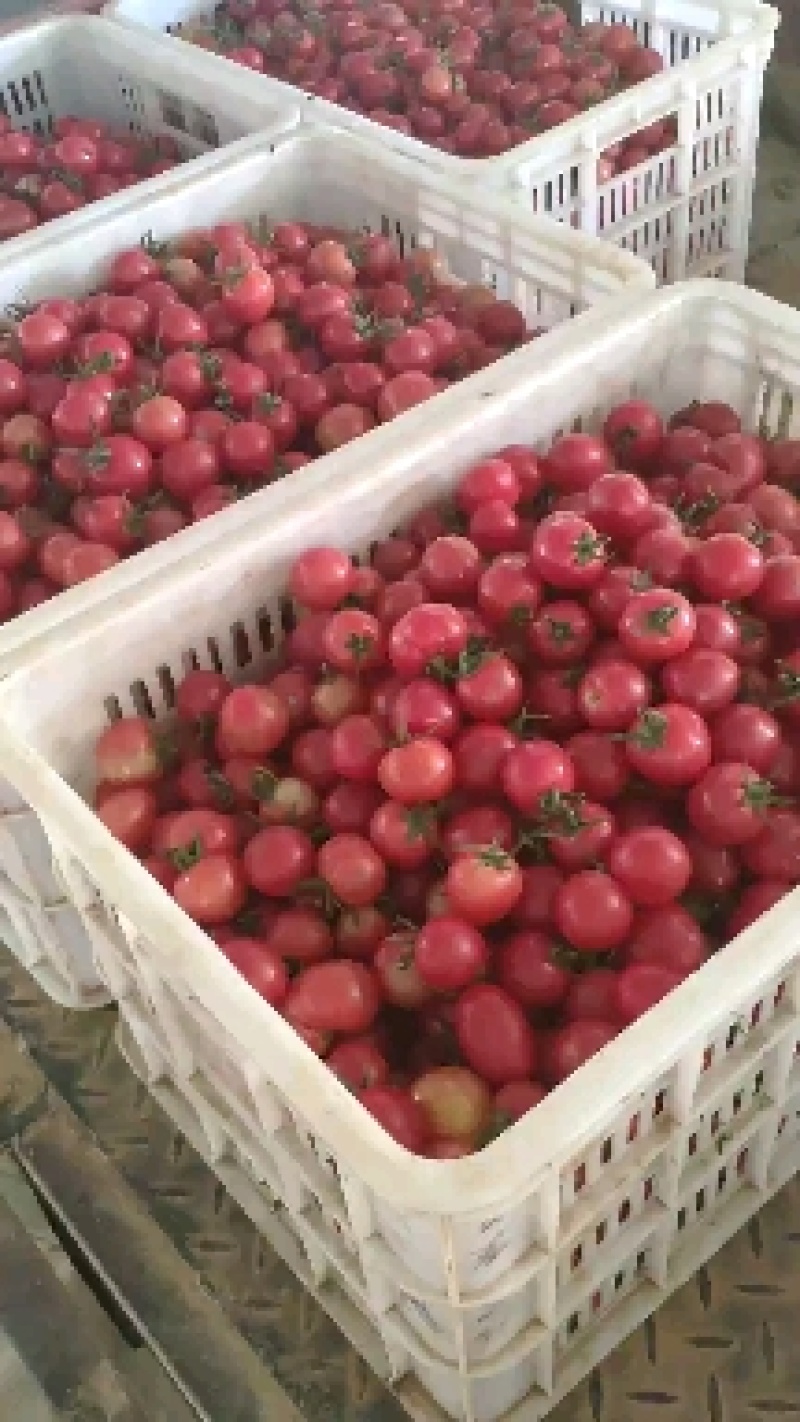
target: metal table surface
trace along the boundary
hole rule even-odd
[[[218,1422],[402,1422],[399,1404],[358,1359],[317,1301],[301,1287],[130,1073],[114,1045],[115,1011],[70,1015],[52,1005],[0,948],[0,1417],[16,1422],[184,1422],[194,1414]],[[796,1345],[800,1300],[800,1184],[796,1180],[553,1414],[553,1422],[759,1422],[800,1415],[800,1353]],[[31,1187],[50,1214],[44,1223]]]

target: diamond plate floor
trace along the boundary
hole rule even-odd
[[[50,1203],[107,1290],[132,1321],[147,1358],[157,1356],[193,1409],[211,1422],[398,1422],[403,1415],[397,1401],[370,1375],[314,1300],[305,1293],[130,1074],[114,1046],[115,1013],[67,1014],[49,1004],[5,952],[0,949],[0,1142]],[[795,1181],[711,1263],[553,1414],[553,1422],[768,1422],[777,1417],[800,1417],[800,1354],[796,1343],[800,1303],[800,1183]],[[129,1410],[106,1410],[93,1372],[97,1360],[84,1359],[96,1393],[83,1410],[55,1413],[82,1422],[139,1422],[136,1394]],[[2,1199],[0,1191],[0,1329],[9,1332]],[[181,1422],[190,1414],[176,1390],[172,1410],[162,1397],[163,1422]],[[16,1303],[19,1310],[33,1309],[41,1332],[41,1303],[34,1292]],[[33,1349],[27,1367],[46,1371],[48,1350]],[[0,1415],[40,1422],[35,1412],[11,1413],[0,1403]],[[142,1415],[152,1422],[160,1415],[150,1404]],[[15,1324],[24,1337],[26,1318]]]

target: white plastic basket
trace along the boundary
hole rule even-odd
[[[100,17],[77,14],[45,18],[25,27],[0,32],[0,112],[7,114],[15,127],[47,133],[57,118],[67,115],[96,118],[124,133],[172,136],[191,166],[183,165],[57,220],[0,245],[0,262],[30,249],[31,244],[50,244],[101,219],[103,215],[128,206],[134,194],[140,201],[196,174],[218,168],[227,157],[216,150],[258,132],[265,143],[298,125],[297,96],[251,91],[240,94],[237,73],[222,69],[211,84],[191,47],[167,48],[157,36],[114,25]]]
[[[505,198],[491,202],[438,175],[428,175],[415,163],[342,134],[306,132],[280,140],[269,153],[261,135],[242,142],[228,157],[222,179],[216,170],[185,178],[147,199],[134,197],[61,233],[58,243],[46,239],[13,259],[0,257],[0,306],[55,295],[87,292],[101,277],[112,254],[137,242],[146,229],[165,240],[198,224],[262,214],[383,230],[404,244],[436,246],[446,257],[455,279],[489,282],[523,309],[532,325],[550,327],[632,285],[643,292],[654,284],[647,266],[619,250],[525,214]],[[238,519],[223,514],[121,564],[117,568],[0,627],[0,675],[9,668],[15,652],[85,608],[94,609],[179,559],[199,552],[218,529],[238,529]],[[0,779],[0,872],[32,905],[50,910],[64,898],[36,819]],[[396,428],[386,426],[246,500],[246,522],[277,519],[296,484],[314,493],[378,466],[395,448]],[[50,913],[37,920],[45,930],[34,972],[43,988],[65,1005],[95,1005],[101,984],[86,976],[90,956],[84,943],[76,955],[71,937],[57,941],[51,936],[65,921]],[[403,416],[398,428],[411,436],[428,427],[432,414],[420,409]],[[445,411],[455,390],[437,397],[435,409]]]
[[[484,159],[457,158],[325,100],[306,95],[305,117],[376,138],[386,145],[448,173],[479,183],[510,187],[529,208],[615,242],[652,263],[659,282],[674,282],[688,276],[721,276],[743,281],[746,264],[763,80],[780,17],[777,9],[749,0],[611,0],[581,0],[582,20],[626,23],[663,56],[668,70],[501,156]],[[667,115],[677,118],[677,144],[637,167],[598,186],[597,165],[603,150]],[[162,30],[215,13],[211,0],[112,0],[103,13],[132,25]],[[241,83],[249,89],[268,88],[276,94],[304,97],[298,88],[245,70]],[[209,60],[230,69],[231,60],[209,55]]]
[[[551,336],[546,355],[532,347],[508,359],[502,380],[491,370],[435,417],[429,408],[424,439],[397,438],[391,458],[336,486],[336,499],[304,493],[298,482],[280,520],[259,525],[242,510],[202,552],[75,623],[0,684],[0,755],[16,788],[39,817],[69,892],[90,930],[116,923],[124,940],[96,936],[96,965],[120,1001],[125,1051],[248,1210],[312,1286],[373,1365],[394,1380],[415,1417],[451,1416],[462,1422],[530,1422],[541,1417],[732,1234],[800,1165],[800,955],[797,893],[788,897],[492,1145],[474,1157],[448,1164],[409,1157],[396,1146],[125,850],[109,836],[79,794],[91,790],[94,739],[114,713],[168,712],[174,686],[187,664],[214,665],[239,678],[258,668],[271,637],[280,641],[286,572],[296,551],[321,542],[362,549],[450,490],[469,463],[510,442],[544,443],[579,417],[590,425],[614,402],[636,392],[670,410],[696,397],[729,399],[750,425],[798,432],[790,410],[800,391],[800,315],[741,287],[704,282],[621,300],[613,320],[599,311]]]

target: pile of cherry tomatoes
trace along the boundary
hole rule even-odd
[[[622,23],[592,22],[575,29],[562,8],[545,0],[377,0],[224,0],[210,21],[188,21],[177,30],[183,39],[362,114],[378,123],[461,157],[482,158],[501,154],[563,123],[618,92],[660,73],[664,66],[660,53],[641,43],[633,29]],[[638,165],[676,141],[675,121],[664,118],[603,152],[600,182]]]
[[[181,155],[173,139],[167,136],[142,136],[125,132],[116,132],[100,121],[68,116],[56,120],[52,136],[13,128],[8,116],[0,114],[0,241],[27,234],[45,222],[70,214],[95,201],[102,199],[171,169],[181,162]]]
[[[51,299],[22,312],[0,334],[0,621],[7,620],[312,461],[402,413],[532,337],[519,310],[482,286],[454,285],[437,253],[420,249],[405,257],[386,236],[348,233],[287,220],[271,227],[263,220],[251,229],[238,222],[189,233],[170,246],[146,241],[112,259],[102,288],[82,299]]]
[[[564,433],[541,455],[524,446],[506,447],[467,470],[448,505],[427,507],[359,563],[336,547],[310,547],[296,558],[288,584],[297,618],[269,672],[239,687],[216,671],[192,670],[178,688],[171,725],[131,716],[112,723],[96,742],[96,813],[252,985],[346,1084],[392,1136],[413,1152],[446,1159],[473,1152],[528,1110],[793,888],[800,874],[800,439],[765,439],[743,432],[737,412],[718,401],[692,405],[665,422],[651,404],[634,399],[609,411],[601,433]]]

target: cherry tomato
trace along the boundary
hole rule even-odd
[[[661,675],[664,691],[669,699],[687,705],[705,717],[709,716],[729,705],[736,697],[741,681],[740,668],[734,659],[722,652],[694,644],[685,653],[666,662]]]
[[[455,607],[442,603],[423,603],[404,614],[393,626],[389,640],[389,659],[396,672],[406,679],[423,675],[430,666],[459,658],[466,646],[469,634],[469,625],[462,612]]]
[[[589,669],[580,681],[577,691],[578,706],[587,725],[600,731],[623,731],[651,701],[652,689],[647,676],[632,663],[621,661],[610,661]]]
[[[500,988],[489,984],[479,984],[467,988],[456,1001],[454,1023],[459,1046],[466,1062],[479,1078],[493,1086],[500,1086],[533,1076],[536,1063],[536,1045],[534,1035],[520,1006],[511,996]]]
[[[448,902],[454,913],[479,928],[498,922],[512,910],[522,893],[522,873],[515,860],[499,848],[488,847],[461,855],[450,865],[445,880],[445,890]]]
[[[549,1043],[544,1062],[545,1079],[554,1084],[565,1080],[613,1040],[620,1030],[613,1021],[586,1018],[572,1022],[555,1032]]]
[[[257,832],[246,846],[243,857],[244,871],[248,881],[257,891],[269,897],[282,898],[293,896],[300,883],[314,874],[316,855],[313,843],[305,833],[291,826],[269,826]]]
[[[157,812],[157,801],[153,792],[145,788],[132,787],[119,790],[106,795],[96,809],[98,817],[113,836],[134,853],[141,852],[148,848]]]
[[[386,1085],[389,1075],[389,1067],[384,1057],[368,1036],[352,1038],[341,1043],[332,1050],[326,1060],[328,1068],[355,1094],[359,1094],[369,1088]]]
[[[526,814],[537,809],[543,796],[552,793],[571,793],[575,785],[575,773],[570,757],[556,743],[543,740],[517,744],[505,755],[501,771],[501,781],[505,794],[515,807]]]
[[[645,401],[632,399],[612,409],[607,416],[603,426],[603,439],[624,467],[638,467],[646,464],[659,452],[664,436],[664,426],[661,417],[652,405]],[[610,34],[607,28],[605,34]]]
[[[344,959],[334,959],[309,965],[293,981],[282,1007],[283,1015],[294,1025],[325,1033],[359,1034],[369,1030],[378,1014],[380,995],[377,979],[372,970],[362,963]]]
[[[592,525],[586,520],[573,513],[554,513],[541,520],[534,533],[530,551],[530,564],[535,575],[555,588],[569,590],[590,588],[599,582],[605,570],[606,560],[605,545]]]
[[[296,559],[290,572],[290,587],[292,594],[301,605],[315,611],[326,611],[335,609],[345,601],[352,589],[355,572],[354,566],[346,555],[333,548],[315,548],[309,550]]]
[[[375,1085],[362,1091],[359,1098],[362,1105],[375,1119],[387,1134],[408,1151],[418,1154],[423,1152],[429,1137],[428,1118],[422,1106],[403,1088],[390,1085]]]
[[[373,965],[379,979],[384,998],[390,1003],[401,1008],[414,1009],[421,1007],[431,999],[432,990],[422,979],[416,966],[415,943],[414,935],[406,930],[400,930],[384,938],[376,952]]]
[[[694,610],[686,598],[670,589],[653,588],[634,595],[623,610],[618,626],[618,638],[633,660],[644,665],[656,664],[685,653],[693,641],[696,625]]]
[[[704,933],[693,917],[678,904],[670,904],[638,916],[629,942],[626,947],[627,962],[660,965],[681,978],[687,976],[701,967],[708,954],[708,946]]]
[[[633,921],[633,907],[622,887],[611,875],[597,870],[581,870],[565,880],[556,893],[553,908],[554,920],[559,931],[575,949],[582,952],[597,953],[612,951],[621,945],[627,937]]]
[[[651,908],[663,907],[681,896],[689,884],[692,872],[692,861],[681,840],[667,829],[654,826],[631,830],[615,839],[605,858],[610,872],[636,906]]]
[[[294,964],[321,961],[333,953],[334,943],[332,931],[322,915],[315,910],[298,906],[279,911],[275,916],[266,936],[269,948],[283,960]]]
[[[384,863],[369,840],[360,835],[343,833],[333,836],[320,848],[317,859],[317,868],[320,876],[329,887],[339,902],[351,908],[365,908],[371,906],[380,898],[386,883],[386,871]]]
[[[156,728],[152,722],[143,717],[135,716],[122,718],[113,722],[102,732],[95,745],[95,764],[99,781],[107,784],[122,785],[146,784],[158,780],[162,774],[162,760]]]
[[[554,940],[543,931],[532,928],[512,935],[504,942],[497,961],[499,984],[525,1009],[549,1009],[562,1004],[569,988],[571,976],[567,969],[559,964],[557,946]]]
[[[240,912],[246,900],[247,886],[240,862],[231,854],[208,854],[178,875],[173,883],[172,894],[179,906],[200,925],[214,926],[228,922]]]
[[[693,709],[678,703],[664,703],[642,713],[628,734],[626,745],[626,755],[632,769],[654,784],[666,787],[674,787],[692,784],[707,769],[712,757],[712,742],[705,722]]]
[[[435,990],[441,992],[459,991],[483,976],[488,964],[489,954],[487,945],[482,935],[472,924],[454,918],[442,917],[433,920],[421,928],[417,936],[414,959],[417,971],[422,981]]]
[[[380,786],[389,797],[407,805],[422,804],[438,801],[448,794],[453,786],[454,771],[452,754],[444,743],[431,737],[418,737],[386,752],[379,763],[377,775]]]
[[[273,1007],[281,1007],[289,988],[289,978],[281,957],[263,940],[243,936],[229,938],[220,946],[223,954],[259,995]]]
[[[624,969],[618,975],[616,985],[616,1016],[622,1024],[627,1025],[643,1015],[681,984],[681,977],[660,964],[650,963],[635,963]]]
[[[429,1135],[475,1146],[487,1129],[492,1103],[491,1093],[483,1080],[474,1072],[459,1066],[442,1066],[428,1071],[416,1079],[411,1089],[413,1098],[424,1112]]]
[[[794,884],[800,879],[800,813],[788,808],[776,808],[768,811],[765,817],[765,823],[758,835],[742,847],[742,858],[747,869],[753,874],[765,879],[784,880]]]
[[[705,840],[722,847],[732,847],[744,844],[756,837],[764,827],[767,809],[779,802],[769,781],[762,780],[749,764],[738,762],[718,762],[709,768],[690,790],[686,805],[687,817]]]

